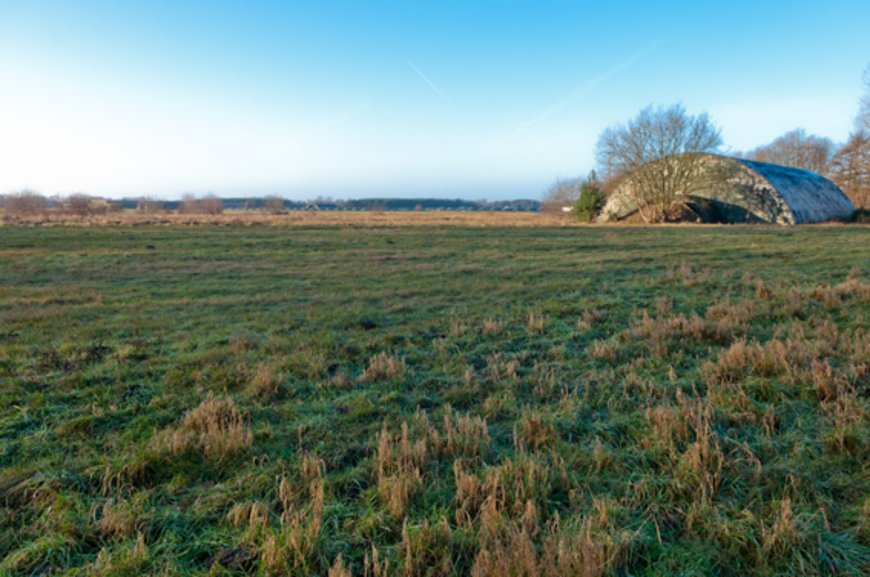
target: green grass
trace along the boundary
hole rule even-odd
[[[870,493],[868,387],[870,376],[870,230],[861,227],[587,228],[572,229],[203,227],[51,229],[0,227],[0,575],[267,574],[362,575],[367,555],[390,565],[369,575],[862,575],[870,569]]]

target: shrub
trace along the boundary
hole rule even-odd
[[[200,214],[215,215],[222,214],[224,209],[222,200],[218,197],[214,195],[206,195],[205,197],[198,199],[191,195],[186,195],[179,206],[178,211],[182,214]]]
[[[582,184],[580,190],[580,194],[574,207],[574,211],[578,219],[582,221],[591,221],[597,217],[603,207],[605,198],[600,184],[597,179],[594,170],[590,175]]]
[[[870,224],[870,209],[858,209],[853,212],[850,220],[855,223],[866,224]]]
[[[147,197],[142,197],[137,203],[137,212],[148,214],[163,212],[165,208],[164,204],[162,201]]]
[[[34,215],[43,213],[46,210],[47,202],[45,197],[29,190],[22,190],[24,191],[2,196],[2,206],[6,213],[12,215]]]
[[[284,199],[278,196],[268,196],[264,198],[262,205],[262,209],[267,212],[274,214],[279,214],[283,211],[284,205]]]

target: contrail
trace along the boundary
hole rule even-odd
[[[312,138],[322,135],[341,125],[351,121],[360,115],[364,110],[370,106],[371,102],[368,100],[347,108],[341,111],[336,115],[328,119],[321,123],[305,135],[306,140]]]
[[[454,106],[453,102],[445,96],[437,86],[421,71],[415,66],[412,62],[408,61],[408,65],[415,71],[417,75],[433,89],[439,97],[452,107]]]
[[[566,97],[550,106],[535,116],[518,124],[514,130],[506,136],[493,142],[485,148],[491,149],[506,143],[537,124],[557,114],[569,106],[577,99],[587,94],[604,82],[632,65],[647,55],[656,45],[657,41],[650,43],[637,53],[601,74],[593,78],[576,88]]]

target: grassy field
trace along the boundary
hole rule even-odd
[[[863,575],[870,569],[870,405],[870,229],[858,227],[765,228],[761,227],[583,228],[143,226],[76,228],[0,228],[0,575],[312,575],[529,577],[567,575]]]

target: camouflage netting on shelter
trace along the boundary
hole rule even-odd
[[[698,221],[723,223],[756,222],[784,224],[799,224],[848,219],[855,210],[853,203],[833,182],[813,172],[789,167],[709,154],[705,163],[705,174],[687,197],[686,204]],[[627,178],[610,196],[599,218],[602,222],[628,219],[637,213],[637,200]]]

